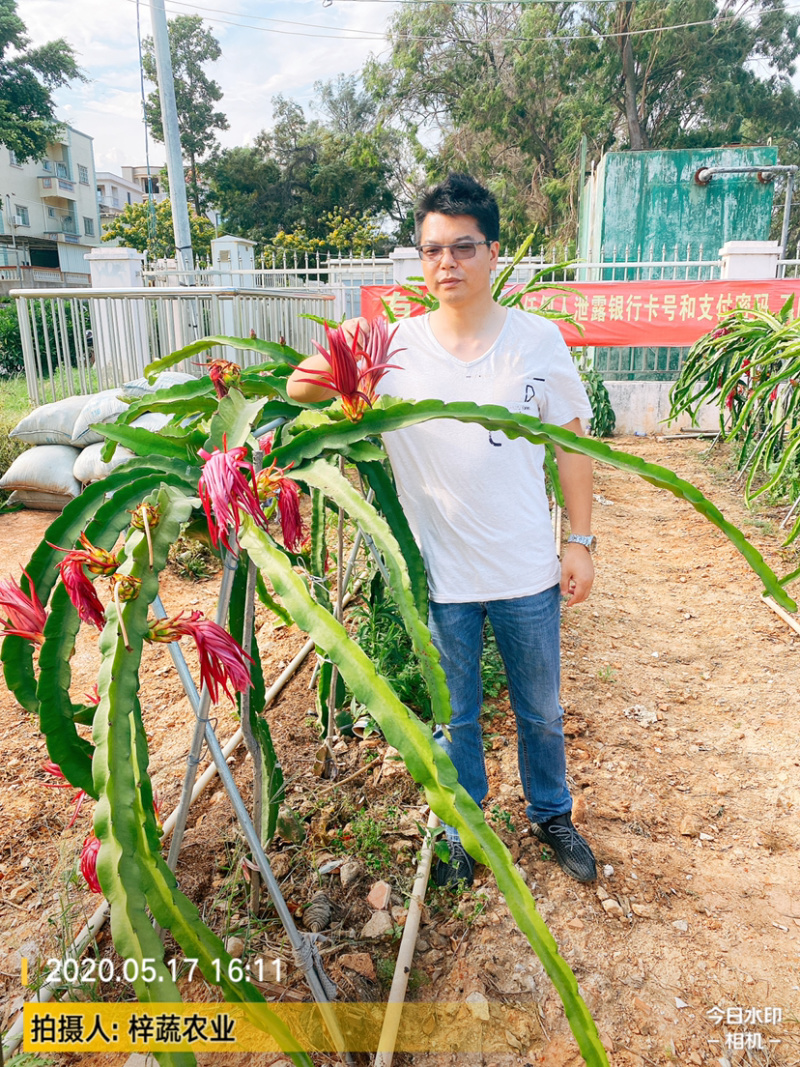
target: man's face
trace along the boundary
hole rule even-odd
[[[485,236],[480,230],[475,219],[467,215],[452,216],[429,212],[423,221],[420,238],[420,246],[445,246],[471,242],[476,245],[473,258],[457,259],[451,248],[444,247],[440,258],[432,262],[423,257],[421,262],[424,280],[429,292],[439,300],[440,304],[454,307],[467,305],[476,300],[483,300],[490,289],[492,270],[496,268],[499,252],[499,242],[493,242],[487,247]]]

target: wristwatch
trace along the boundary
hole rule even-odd
[[[575,543],[583,545],[591,554],[595,551],[597,544],[597,538],[593,535],[588,535],[570,534],[567,543]]]

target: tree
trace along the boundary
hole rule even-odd
[[[217,144],[215,131],[228,129],[229,124],[225,115],[213,107],[224,95],[218,83],[207,76],[203,68],[204,63],[216,61],[221,55],[219,43],[211,32],[203,28],[202,18],[195,15],[179,15],[168,22],[169,39],[182,151],[185,160],[188,164],[188,176],[196,213],[200,215],[203,210],[203,196],[201,188],[201,164],[203,159]],[[147,96],[145,110],[154,138],[163,143],[164,137],[159,92],[157,88]],[[143,41],[143,64],[146,77],[151,81],[157,83],[153,38],[149,37]]]
[[[76,79],[86,80],[76,61],[73,49],[62,37],[37,48],[30,48],[25,25],[16,12],[16,0],[0,0],[0,142],[12,150],[20,163],[43,156],[58,127],[52,96],[53,91]]]
[[[339,74],[335,80],[326,82],[318,81],[314,83],[314,89],[320,101],[312,106],[327,119],[327,125],[333,132],[346,135],[364,132],[374,128],[378,109],[377,102],[371,95],[359,89],[359,76]]]
[[[280,233],[282,242],[291,237],[291,249],[301,252],[327,247],[362,248],[372,231],[372,220],[398,213],[395,194],[390,187],[393,138],[401,137],[378,126],[370,129],[369,108],[345,105],[333,86],[325,104],[337,116],[330,125],[308,120],[299,103],[279,95],[273,99],[274,129],[258,133],[253,146],[218,152],[207,166],[211,200],[230,231],[257,241],[263,247],[271,244]],[[348,96],[353,88],[350,79],[340,79]]]
[[[227,232],[263,243],[266,234],[276,233],[281,223],[280,194],[281,171],[277,162],[254,147],[238,147],[217,153],[205,166],[209,184],[209,198],[222,217]]]
[[[653,0],[622,0],[589,13],[588,24],[595,33],[619,33],[624,36],[606,39],[601,46],[602,66],[598,68],[600,90],[612,100],[619,116],[618,140],[634,150],[651,147],[713,146],[738,140],[795,140],[800,122],[800,97],[791,82],[800,48],[800,16],[786,12],[783,0],[749,0],[736,6],[727,0],[673,0],[667,4]],[[675,31],[640,33],[664,25],[676,25]]]
[[[153,205],[155,220],[154,233],[150,224],[150,206],[147,202],[128,204],[120,215],[116,217],[106,229],[101,239],[105,242],[120,238],[125,247],[133,248],[141,252],[147,251],[151,259],[170,258],[175,256],[174,234],[170,201],[166,199]],[[206,216],[189,212],[189,219],[192,248],[196,256],[210,257],[211,241],[215,235],[215,228]]]
[[[510,244],[529,231],[569,239],[577,228],[578,159],[584,134],[592,157],[612,148],[715,146],[739,139],[779,142],[784,156],[797,154],[800,96],[790,83],[799,49],[797,16],[788,14],[782,0],[670,0],[621,0],[607,4],[580,4],[565,1],[547,4],[403,5],[390,26],[391,56],[384,62],[370,61],[365,71],[366,86],[381,100],[383,113],[400,115],[412,135],[420,128],[439,139],[435,149],[424,153],[429,178],[436,179],[449,169],[468,169],[492,188],[501,202],[505,240]]]

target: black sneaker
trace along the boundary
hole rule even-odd
[[[450,852],[450,857],[448,862],[441,861],[437,856],[433,872],[433,881],[436,886],[450,888],[455,888],[462,884],[465,888],[473,885],[475,861],[466,851],[461,842],[447,842]]]
[[[556,860],[564,871],[577,881],[586,883],[594,881],[597,877],[595,858],[589,845],[573,826],[570,813],[565,813],[551,819],[545,823],[533,824],[533,831],[536,837],[547,845],[553,853]]]

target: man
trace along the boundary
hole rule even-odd
[[[593,851],[572,825],[560,697],[560,599],[570,606],[587,599],[593,580],[591,520],[592,472],[589,458],[555,448],[572,533],[559,563],[552,535],[543,472],[543,447],[451,419],[432,421],[383,435],[402,504],[425,560],[430,586],[430,630],[448,680],[453,710],[449,741],[439,729],[435,736],[454,762],[461,784],[480,805],[488,792],[479,719],[482,700],[480,662],[484,621],[490,619],[507,674],[510,701],[517,720],[519,768],[533,830],[568,874],[585,883],[597,878]],[[554,322],[497,304],[491,296],[491,272],[498,266],[500,214],[494,197],[470,176],[453,174],[422,197],[415,212],[416,236],[425,284],[440,306],[428,315],[403,320],[394,338],[391,362],[399,366],[380,381],[380,393],[416,400],[429,398],[501,405],[581,433],[581,421],[592,413],[574,364]],[[474,863],[452,828],[446,828],[450,862],[437,861],[434,877],[438,885],[472,884]],[[328,369],[324,356],[313,356],[289,380],[290,396],[309,403],[332,395],[322,387],[298,381],[308,369]],[[344,323],[348,333],[370,329],[364,318]]]

